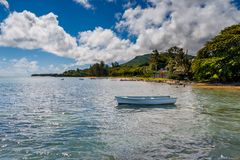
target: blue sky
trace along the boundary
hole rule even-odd
[[[57,15],[58,15],[59,25],[63,27],[65,31],[74,36],[76,36],[80,31],[91,30],[95,29],[96,26],[100,26],[104,28],[113,28],[116,22],[115,13],[119,13],[124,11],[122,5],[126,3],[117,1],[110,3],[103,0],[97,1],[93,1],[94,9],[88,9],[84,8],[81,4],[76,4],[76,2],[68,0],[61,0],[61,4],[58,0],[46,0],[42,1],[36,0],[22,0],[18,1],[14,0],[8,0],[10,7],[8,11],[4,6],[1,6],[0,11],[0,21],[3,21],[12,11],[21,12],[27,10],[32,12],[39,16],[47,14],[50,12],[52,12]],[[75,60],[70,58],[60,57],[50,53],[39,50],[41,49],[31,50],[27,50],[19,48],[5,47],[0,47],[0,59],[20,59],[24,57],[32,61],[35,60],[39,62],[43,66],[47,66],[52,64],[56,65],[63,64],[71,64],[75,62]]]
[[[124,0],[0,0],[0,76],[19,75],[27,75],[38,72],[61,72],[70,68],[83,67],[96,62],[103,60],[109,63],[115,61],[124,62],[138,55],[150,52],[154,49],[165,50],[170,47],[176,45],[188,49],[193,56],[209,38],[210,39],[225,27],[240,22],[239,1],[221,0],[206,0],[200,1],[194,0],[190,2],[187,0],[130,0],[132,1]]]

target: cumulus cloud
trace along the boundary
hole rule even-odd
[[[125,56],[126,57],[128,58],[128,54],[130,54],[130,50],[129,50],[132,46],[131,42],[128,40],[121,39],[117,37],[115,33],[112,30],[108,29],[104,29],[100,27],[98,27],[94,29],[96,30],[90,31],[80,32],[78,41],[80,45],[78,49],[80,50],[78,51],[85,54],[84,62],[85,61],[86,61],[90,62],[93,57],[94,57],[94,61],[104,60],[108,62],[110,62],[113,60],[123,60]],[[84,57],[80,57],[79,61],[83,61],[81,59]]]
[[[52,13],[42,16],[38,17],[34,14],[28,11],[21,12],[14,12],[9,15],[0,25],[0,46],[4,46],[21,48],[26,49],[41,49],[44,51],[52,53],[59,56],[74,58],[78,61],[78,64],[91,63],[102,60],[109,62],[114,59],[119,60],[126,59],[127,55],[127,50],[131,47],[131,43],[129,40],[119,39],[116,35],[112,30],[99,27],[92,31],[88,31],[80,32],[77,38],[73,37],[65,32],[63,28],[59,26],[57,16]]]
[[[22,59],[12,59],[8,61],[6,59],[3,61],[1,62],[3,63],[0,68],[0,76],[4,75],[5,76],[25,76],[30,74],[39,70],[39,67],[37,62],[35,61],[31,61],[25,58],[20,58]]]
[[[76,39],[65,32],[63,28],[58,25],[57,16],[52,13],[39,17],[32,13],[27,11],[20,12],[22,13],[15,12],[11,13],[0,25],[0,45],[5,46],[16,47],[26,49],[41,49],[47,52],[53,53],[59,56],[74,57],[74,51],[77,46]]]
[[[13,60],[13,62],[15,62],[13,66],[15,68],[19,69],[23,69],[28,72],[33,72],[37,70],[38,70],[38,63],[35,61],[29,61],[29,60],[25,58],[22,58],[18,60]]]
[[[4,6],[5,8],[9,9],[9,2],[8,4],[7,0],[0,0],[0,4]]]
[[[214,36],[222,29],[227,26],[240,22],[240,12],[231,2],[231,0],[190,0],[192,1],[186,0],[181,1],[177,0],[148,0],[150,6],[146,8],[139,7],[127,9],[124,13],[122,19],[116,26],[119,30],[126,29],[129,33],[129,34],[137,37],[136,45],[142,48],[149,49],[156,49],[163,50],[175,45],[189,49],[194,54],[206,41],[210,39]]]

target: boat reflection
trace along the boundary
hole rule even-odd
[[[120,104],[115,107],[118,109],[132,109],[147,108],[154,108],[169,109],[175,109],[178,107],[174,104],[170,104],[158,105],[148,105],[140,104],[142,105],[136,104]]]

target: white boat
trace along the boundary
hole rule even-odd
[[[147,105],[154,105],[171,104],[175,104],[177,99],[178,98],[172,98],[169,96],[115,96],[116,99],[119,105],[124,104],[137,104],[142,105],[140,104]]]

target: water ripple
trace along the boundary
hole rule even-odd
[[[154,83],[99,80],[94,81],[87,79],[80,81],[76,78],[65,78],[63,82],[58,78],[2,78],[0,81],[0,159],[112,159],[222,159],[238,159],[240,155],[240,105],[238,100],[240,92],[236,91],[220,91],[193,89],[190,86],[186,87],[181,86],[177,88],[172,85]],[[135,106],[117,106],[114,97],[116,95],[170,95],[178,98],[176,106],[162,106],[150,108]]]

